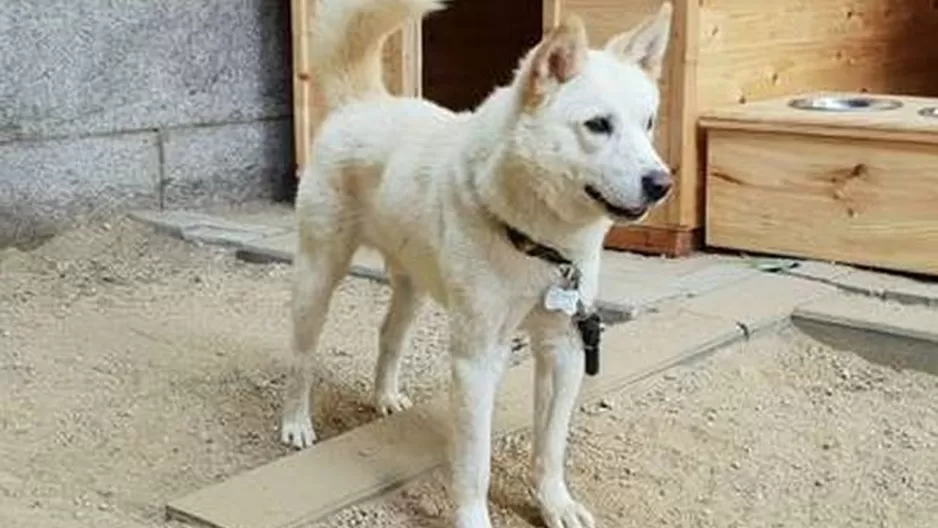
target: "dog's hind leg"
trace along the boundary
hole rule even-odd
[[[338,222],[330,222],[331,229],[326,238],[314,238],[301,221],[299,246],[294,264],[295,273],[292,304],[294,357],[288,375],[282,421],[281,438],[283,442],[298,448],[306,448],[316,441],[316,437],[311,419],[310,402],[313,377],[314,355],[334,289],[347,272],[358,243],[355,228]]]
[[[411,406],[411,401],[399,390],[399,373],[408,333],[422,300],[410,277],[393,269],[390,265],[388,269],[392,291],[390,305],[380,331],[379,352],[375,375],[375,407],[383,415],[404,411]]]

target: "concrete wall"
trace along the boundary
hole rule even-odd
[[[77,219],[132,207],[177,208],[274,197],[292,177],[289,2],[281,0],[1,0],[0,5],[0,244],[53,232]]]

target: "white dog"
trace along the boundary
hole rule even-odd
[[[487,498],[489,488],[491,425],[496,387],[504,368],[512,336],[519,330],[528,333],[536,363],[532,473],[533,494],[549,528],[594,527],[593,516],[571,496],[565,481],[564,464],[568,430],[586,363],[584,348],[595,345],[595,317],[592,311],[603,240],[613,221],[636,222],[666,197],[671,186],[671,173],[653,147],[652,138],[659,98],[657,83],[670,33],[671,5],[666,2],[658,14],[631,31],[611,39],[603,50],[590,50],[582,21],[568,16],[522,59],[511,85],[497,89],[472,113],[455,114],[424,100],[390,97],[382,82],[381,50],[386,37],[409,21],[443,7],[444,0],[318,0],[311,46],[318,92],[330,112],[318,130],[311,163],[304,168],[296,202],[299,235],[293,305],[295,359],[287,389],[282,428],[283,441],[302,449],[315,441],[309,403],[314,353],[334,287],[346,275],[353,253],[364,243],[383,253],[393,291],[391,305],[380,332],[380,353],[376,371],[375,404],[382,413],[399,412],[411,405],[398,387],[398,372],[408,330],[420,302],[427,294],[446,308],[450,319],[452,431],[450,455],[451,491],[457,528],[490,528]]]

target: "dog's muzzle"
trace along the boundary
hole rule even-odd
[[[629,221],[637,220],[643,217],[648,211],[648,206],[644,206],[637,208],[629,208],[614,205],[604,198],[602,194],[595,187],[588,185],[585,189],[586,194],[592,199],[604,207],[605,210],[612,216],[618,219],[623,219]]]

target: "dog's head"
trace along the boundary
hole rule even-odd
[[[513,84],[520,101],[519,112],[512,131],[512,154],[536,168],[537,181],[526,184],[563,218],[580,220],[605,215],[616,221],[638,221],[653,207],[665,199],[672,186],[671,172],[652,145],[659,101],[658,82],[670,34],[672,7],[666,1],[660,11],[630,31],[611,38],[602,50],[589,50],[584,23],[575,16],[568,17],[548,34],[524,59]]]

